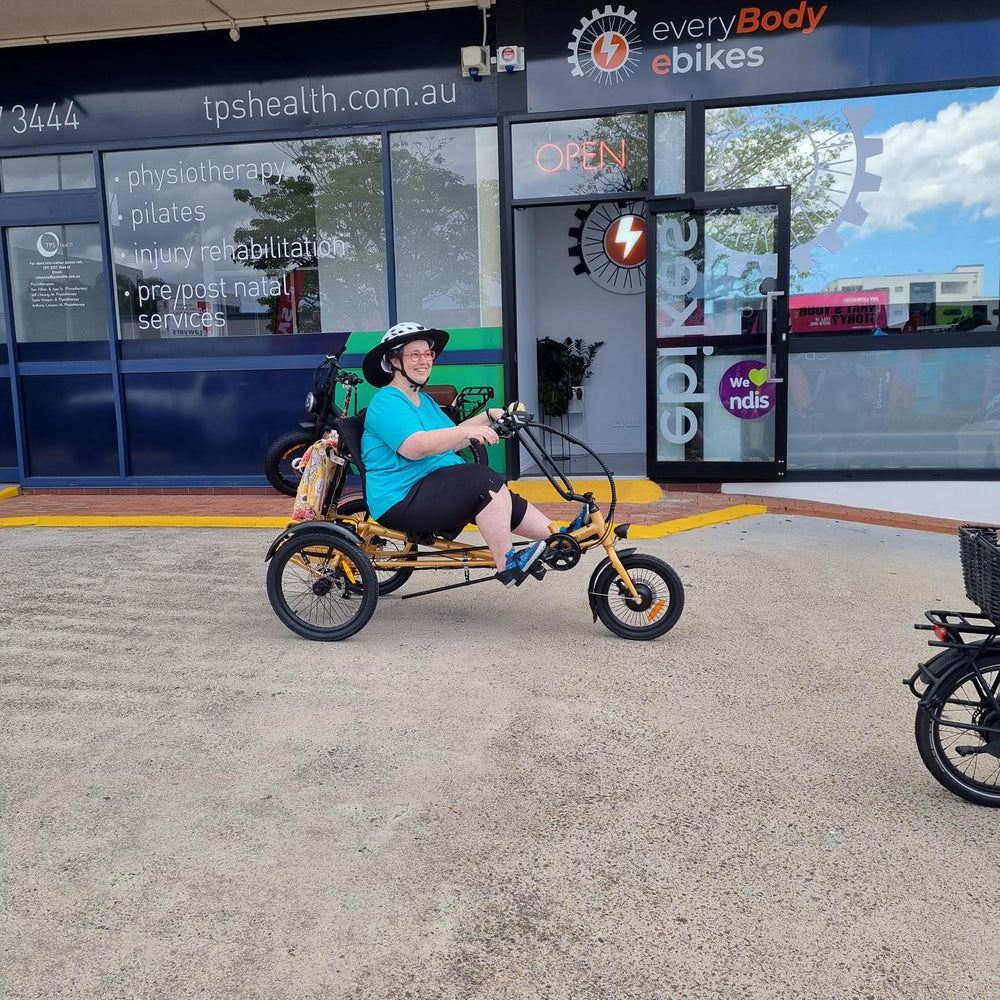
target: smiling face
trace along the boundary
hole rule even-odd
[[[399,354],[390,355],[389,363],[396,371],[394,378],[398,377],[401,365],[405,369],[405,373],[418,381],[425,380],[430,374],[435,356],[433,345],[430,341],[417,339],[406,343],[400,350]]]

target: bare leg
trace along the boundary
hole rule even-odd
[[[510,520],[511,516],[511,493],[504,487],[493,495],[493,500],[476,516],[476,523],[495,560],[498,569],[503,569],[506,564],[507,553],[511,546]]]
[[[514,530],[518,536],[530,539],[546,539],[552,534],[558,532],[559,528],[551,522],[548,517],[535,507],[528,503],[524,517]]]

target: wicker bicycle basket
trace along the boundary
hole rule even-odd
[[[1000,624],[1000,548],[998,544],[997,529],[993,527],[966,525],[959,529],[960,554],[966,594],[969,599],[979,606],[982,612],[996,624]]]

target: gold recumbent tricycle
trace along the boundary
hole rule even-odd
[[[418,570],[460,570],[464,576],[461,582],[399,595],[405,600],[495,580],[497,567],[488,547],[457,540],[459,531],[417,536],[382,526],[369,518],[363,494],[343,496],[351,464],[365,481],[360,458],[364,416],[336,419],[337,443],[329,452],[335,465],[320,518],[291,524],[272,543],[268,551],[267,594],[278,619],[299,635],[312,640],[335,641],[353,636],[370,621],[379,599],[395,592]],[[588,506],[589,522],[572,531],[553,523],[546,551],[528,574],[540,579],[549,571],[571,570],[589,548],[602,547],[606,555],[591,574],[587,595],[595,623],[599,619],[616,635],[631,639],[654,639],[668,632],[676,623],[684,607],[684,588],[678,575],[665,561],[629,548],[616,550],[617,543],[628,536],[629,524],[612,525],[616,496],[613,474],[587,445],[562,431],[535,423],[526,412],[509,410],[492,425],[502,438],[514,437],[536,463],[563,500]],[[606,517],[590,492],[578,494],[533,430],[540,429],[581,447],[599,462],[610,483],[610,504]]]

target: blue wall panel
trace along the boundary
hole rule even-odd
[[[23,375],[20,382],[23,404],[29,475],[43,477],[119,476],[119,466],[112,380],[110,374],[76,374],[72,375]]]
[[[137,373],[123,376],[129,468],[131,476],[260,476],[263,486],[263,459],[267,448],[278,435],[297,428],[298,419],[305,416],[303,400],[313,383],[312,367],[305,370],[277,370]]]
[[[0,468],[15,468],[17,463],[14,424],[13,403],[11,391],[11,381],[9,377],[0,377]]]

